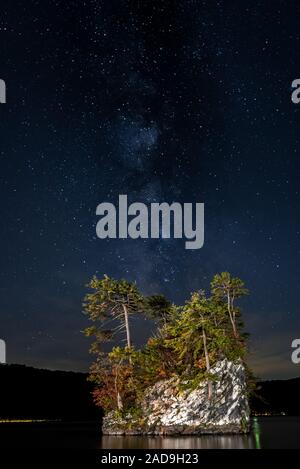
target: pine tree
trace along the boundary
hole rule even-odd
[[[207,395],[210,400],[213,395],[213,383],[216,378],[212,373],[212,367],[225,357],[233,361],[245,357],[245,335],[242,331],[239,319],[240,312],[235,303],[236,299],[248,293],[242,280],[231,276],[227,271],[214,276],[211,285],[211,295],[207,296],[203,290],[195,291],[183,307],[175,306],[162,295],[143,297],[135,284],[122,280],[116,280],[105,275],[102,280],[94,277],[88,285],[92,291],[85,296],[84,311],[94,324],[85,329],[85,334],[95,339],[90,350],[97,357],[91,368],[90,378],[97,386],[94,392],[95,402],[106,410],[116,410],[122,413],[139,409],[139,402],[145,390],[159,380],[177,377],[180,386],[187,388],[196,388],[204,379],[207,383]],[[132,345],[129,317],[136,312],[144,313],[156,322],[157,331],[140,350],[136,350]],[[126,347],[115,347],[108,353],[104,353],[102,349],[104,343],[111,341],[119,331],[125,332]]]
[[[93,322],[98,322],[102,323],[102,327],[86,328],[87,335],[93,335],[97,338],[103,333],[107,338],[110,334],[111,338],[115,333],[125,330],[127,347],[131,348],[132,344],[130,327],[129,322],[129,316],[134,313],[141,312],[143,308],[143,298],[137,288],[135,283],[131,283],[124,280],[119,281],[104,275],[103,279],[93,278],[87,286],[94,291],[87,294],[84,301],[84,311]],[[114,326],[109,329],[104,328],[106,324]],[[116,322],[116,326],[112,325]]]
[[[235,306],[235,300],[243,296],[248,294],[248,290],[246,289],[243,281],[237,277],[232,277],[229,272],[223,272],[220,274],[216,274],[213,279],[211,283],[211,290],[215,298],[226,302],[227,306],[227,310],[232,327],[233,333],[235,338],[239,338],[239,333],[237,323],[237,318],[239,311]]]
[[[155,321],[159,328],[164,327],[172,318],[172,317],[176,312],[176,308],[164,295],[161,294],[149,296],[145,298],[145,314],[151,319]]]

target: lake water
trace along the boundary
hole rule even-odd
[[[294,448],[300,449],[300,417],[259,417],[252,420],[252,430],[250,434],[241,436],[231,435],[226,436],[174,437],[137,437],[101,436],[99,426],[95,423],[36,423],[0,424],[0,448],[53,448],[86,449],[175,449],[212,449],[216,448],[227,449]]]

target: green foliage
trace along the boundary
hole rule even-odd
[[[92,322],[98,322],[98,325],[86,328],[84,333],[89,337],[94,335],[96,344],[92,351],[97,351],[101,343],[109,341],[115,333],[126,330],[127,347],[131,347],[131,343],[129,323],[129,315],[143,311],[144,301],[143,297],[139,292],[135,283],[131,283],[124,280],[116,280],[104,274],[103,280],[93,277],[88,286],[92,291],[85,296],[83,305],[84,311]],[[111,328],[107,329],[103,324],[110,324]]]
[[[213,294],[217,297],[223,298],[223,299],[227,300],[228,294],[237,298],[241,297],[249,293],[245,286],[243,281],[237,277],[232,277],[229,272],[224,272],[215,275],[211,283],[211,290]]]
[[[95,275],[87,286],[94,292],[86,294],[83,306],[85,312],[92,321],[103,320],[110,318],[117,318],[122,310],[123,305],[127,306],[130,313],[142,311],[143,307],[143,297],[139,292],[135,283],[131,283],[124,280],[116,280],[106,275],[104,275],[103,279],[98,279]]]
[[[239,328],[241,328],[241,323],[239,320],[240,312],[239,308],[235,307],[235,300],[249,293],[245,286],[244,282],[237,277],[232,277],[229,272],[224,272],[215,275],[211,283],[211,289],[213,297],[218,301],[222,302],[227,305],[227,311],[232,328],[233,334],[235,338],[238,338],[240,333]]]
[[[146,389],[159,380],[175,377],[179,383],[180,389],[195,388],[205,379],[208,384],[208,399],[212,393],[211,383],[216,379],[210,371],[214,364],[225,357],[232,361],[245,358],[247,336],[244,332],[239,309],[235,304],[235,300],[248,293],[242,280],[231,276],[227,271],[214,276],[211,285],[211,295],[207,295],[203,290],[195,291],[182,308],[174,305],[162,295],[143,297],[135,285],[124,280],[118,281],[106,276],[100,280],[94,277],[89,285],[93,292],[86,295],[84,305],[85,312],[94,324],[85,330],[85,335],[95,339],[90,351],[96,355],[96,359],[91,368],[90,378],[96,385],[94,396],[95,402],[106,410],[114,410],[122,416],[130,412],[139,418],[139,404]],[[154,320],[157,326],[157,331],[140,350],[136,350],[128,339],[128,316],[134,313],[143,313]],[[113,347],[109,353],[103,353],[102,344],[111,341],[115,333],[126,328],[127,347]],[[108,324],[117,322],[117,327],[108,328]],[[254,380],[248,379],[251,387]]]
[[[171,321],[174,314],[176,314],[176,306],[171,303],[164,295],[153,295],[145,298],[145,314],[150,318],[155,320],[159,327],[164,326]]]

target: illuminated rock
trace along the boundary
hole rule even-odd
[[[247,389],[244,364],[240,361],[234,363],[224,359],[216,364],[210,372],[214,375],[213,384],[213,392],[211,401],[207,397],[207,384],[205,380],[200,386],[193,390],[186,390],[182,391],[175,380],[163,380],[158,382],[146,392],[141,404],[142,416],[138,421],[134,421],[129,414],[123,421],[116,421],[111,414],[104,418],[103,427],[103,434],[193,434],[218,433],[245,433],[249,431],[250,413],[247,396]]]

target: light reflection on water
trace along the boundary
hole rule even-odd
[[[247,435],[211,435],[171,437],[154,437],[132,436],[102,436],[100,448],[105,449],[261,449],[261,429],[257,418],[255,416],[252,421],[252,427],[251,432]]]
[[[129,437],[115,436],[102,436],[99,448],[108,449],[190,449],[258,449],[263,448],[288,449],[300,449],[300,416],[264,416],[252,418],[251,432],[247,435],[204,435],[200,436],[170,437],[143,437],[133,436]]]
[[[101,442],[101,448],[104,449],[182,449],[252,449],[256,448],[256,440],[254,434],[247,435],[211,435],[176,437],[154,437],[132,436],[103,436]]]
[[[176,437],[145,437],[133,436],[129,437],[115,436],[101,436],[100,422],[66,422],[4,423],[0,425],[0,448],[42,448],[109,449],[151,449],[158,450],[177,449],[181,450],[204,449],[254,449],[265,448],[300,449],[300,416],[267,416],[252,418],[252,427],[250,435],[211,435]]]

